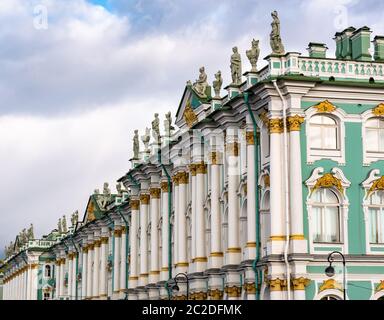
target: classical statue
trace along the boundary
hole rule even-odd
[[[215,80],[213,82],[213,86],[215,94],[215,98],[220,98],[220,92],[223,81],[221,74],[221,73],[220,69],[215,75]]]
[[[239,53],[238,54],[238,49],[237,47],[233,47],[232,52],[233,50],[233,53],[230,60],[231,64],[230,64],[232,79],[232,84],[236,85],[240,85],[241,84],[242,70],[241,61],[241,57]]]
[[[205,72],[205,68],[203,67],[202,66],[199,70],[200,73],[199,78],[200,79],[197,79],[193,85],[193,88],[200,97],[205,98],[207,97],[205,92],[208,85],[207,79],[207,75]]]
[[[71,219],[71,221],[72,227],[75,227],[78,221],[78,210],[77,210],[72,214]]]
[[[133,152],[134,154],[133,159],[138,160],[139,158],[139,150],[140,152],[139,141],[138,130],[134,130],[133,147]]]
[[[143,151],[147,152],[149,151],[148,146],[150,139],[150,130],[151,130],[150,128],[146,128],[146,132],[145,135],[141,136],[141,139],[144,144],[145,148],[145,150]]]
[[[253,39],[251,49],[246,51],[246,55],[249,60],[252,67],[251,70],[251,72],[257,72],[257,63],[259,56],[260,51],[259,46],[259,40],[257,40]]]
[[[21,244],[22,245],[26,244],[28,239],[27,234],[26,228],[25,228],[20,232],[19,236],[19,240]]]
[[[62,225],[61,218],[59,218],[58,223],[58,231],[60,234],[63,233],[62,229]]]
[[[168,138],[169,137],[171,136],[171,131],[175,129],[174,128],[172,125],[172,118],[170,110],[165,116],[167,118],[164,120],[164,124],[165,134]]]
[[[105,195],[109,196],[111,193],[111,191],[110,191],[108,182],[105,182],[103,186],[103,195]]]
[[[280,20],[279,20],[277,11],[273,11],[271,14],[272,18],[273,18],[273,22],[271,23],[272,29],[270,36],[270,44],[272,49],[272,53],[275,54],[281,55],[285,53],[285,50],[281,39],[280,32]]]
[[[121,196],[123,192],[122,189],[121,183],[117,183],[116,188],[117,191],[119,196]]]
[[[62,220],[62,232],[65,233],[67,232],[67,224],[65,215],[63,215]]]
[[[159,125],[160,123],[159,118],[159,114],[157,113],[154,114],[155,119],[152,122],[152,135],[154,139],[155,143],[159,144],[160,142],[160,130]]]
[[[34,238],[34,234],[33,225],[31,222],[30,227],[27,232],[27,236],[28,240],[33,240]]]
[[[95,193],[96,195],[100,193],[99,189],[95,189],[94,191],[94,195]]]

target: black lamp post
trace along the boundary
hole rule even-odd
[[[166,282],[165,286],[169,291],[169,289],[179,291],[180,289],[178,285],[178,283],[180,283],[181,282],[176,279],[180,276],[183,276],[186,280],[185,282],[187,286],[187,300],[189,300],[189,279],[187,274],[185,273],[179,273],[172,279],[174,280],[174,284],[172,285],[169,284],[170,279]],[[170,296],[169,294],[169,298],[170,300]]]
[[[334,254],[338,254],[342,257],[343,269],[343,299],[346,300],[346,264],[344,255],[341,252],[337,251],[332,251],[328,256],[328,261],[330,264],[325,270],[325,274],[329,277],[330,277],[334,276],[335,272],[335,270],[332,264],[334,262],[334,258],[333,256]]]

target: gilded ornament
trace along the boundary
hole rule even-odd
[[[173,182],[175,185],[176,186],[180,185],[179,184],[179,176],[180,175],[176,174],[172,177]]]
[[[376,292],[384,290],[384,280],[381,280],[379,284],[376,286],[375,291]]]
[[[214,151],[210,153],[210,163],[213,165],[217,165],[221,163],[221,154],[219,153],[220,152]]]
[[[162,181],[160,187],[161,185],[161,191],[165,193],[169,192],[168,191],[168,182],[166,181]]]
[[[288,131],[300,131],[301,125],[304,121],[304,117],[298,116],[300,115],[294,115],[296,116],[291,116],[287,118],[287,123]]]
[[[151,188],[150,191],[150,197],[154,199],[160,199],[161,191],[161,189],[159,188]]]
[[[187,124],[190,129],[198,120],[198,119],[191,106],[191,105],[190,101],[188,101],[185,108],[184,113],[184,117],[185,121]]]
[[[223,257],[224,256],[223,252],[211,252],[210,255],[210,257]]]
[[[384,116],[384,103],[379,104],[377,107],[376,106],[373,110],[372,108],[372,112],[375,116],[382,117]]]
[[[234,143],[227,143],[226,148],[226,150],[229,156],[236,156],[236,158],[239,154],[239,147],[237,142],[232,142]]]
[[[225,292],[227,293],[228,297],[240,297],[241,295],[241,287],[235,286],[228,286],[226,287],[225,288]]]
[[[284,130],[283,120],[279,118],[275,118],[273,119],[269,119],[269,131],[271,134],[274,133],[282,133]]]
[[[189,180],[189,176],[187,172],[179,172],[178,175],[179,175],[178,180],[179,184],[188,184]]]
[[[331,113],[336,110],[336,107],[331,103],[327,100],[324,101],[312,107],[316,108],[318,113]]]
[[[263,177],[263,180],[265,188],[270,187],[270,178],[269,174],[265,174]]]
[[[264,124],[264,125],[268,127],[269,123],[268,114],[267,116],[267,111],[262,111],[264,112],[260,113],[259,117],[262,121]]]
[[[130,204],[131,208],[131,210],[139,210],[140,206],[140,201],[138,200],[131,200]]]
[[[104,244],[108,244],[109,238],[107,237],[102,237],[101,239],[101,243]]]
[[[116,229],[118,230],[114,230],[114,236],[117,237],[121,237],[122,231],[121,229]],[[90,249],[91,251],[91,248]]]
[[[245,290],[247,294],[255,294],[256,292],[256,287],[255,283],[245,283],[244,286],[244,290]]]
[[[343,192],[343,187],[341,183],[341,180],[337,178],[330,173],[327,173],[318,179],[314,187],[312,188],[311,193],[311,194],[318,189],[322,187],[323,188],[327,188],[336,187],[342,194]]]
[[[270,291],[281,291],[286,290],[286,281],[285,279],[275,278],[277,279],[272,279],[268,281],[268,282],[270,286]]]
[[[229,248],[227,249],[227,253],[241,253],[241,248],[237,248],[239,247],[235,248]]]
[[[322,284],[319,288],[319,292],[321,292],[328,289],[336,289],[342,291],[342,285],[337,282],[336,280],[332,279],[327,279],[329,280],[324,280]]]
[[[150,198],[149,194],[141,194],[140,197],[140,203],[144,205],[148,205],[149,203]]]
[[[196,164],[196,174],[206,174],[207,172],[207,167],[205,163],[203,162]]]
[[[206,300],[207,298],[207,293],[205,292],[200,292],[202,291],[193,293],[194,297],[193,295],[194,300]]]
[[[246,134],[246,144],[249,145],[253,145],[255,144],[254,137],[254,132],[252,131],[247,131]]]
[[[194,262],[207,262],[208,258],[207,260],[207,257],[196,257],[194,260]]]
[[[189,165],[189,169],[190,171],[192,176],[196,176],[196,164],[191,164]]]
[[[380,190],[384,190],[384,176],[382,176],[382,177],[374,181],[373,181],[372,185],[369,190],[368,192],[368,196],[372,194],[374,192]]]
[[[292,278],[292,282],[293,290],[305,290],[305,287],[309,285],[311,281],[312,280],[302,277],[293,279]]]

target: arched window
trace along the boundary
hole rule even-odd
[[[321,188],[312,194],[312,220],[313,224],[312,229],[314,242],[340,242],[340,205],[339,200],[335,193],[331,189],[325,188]]]
[[[327,295],[323,297],[319,300],[341,300],[340,297],[339,297],[335,295]]]
[[[267,245],[270,235],[270,192],[269,190],[264,193],[264,194],[261,200],[260,217],[261,231],[260,229],[261,235],[261,240],[262,252],[263,256],[268,254],[267,253]]]
[[[366,151],[372,153],[384,153],[384,119],[376,118],[372,118],[366,121],[365,129],[366,131],[365,134],[365,139]]]
[[[46,278],[50,278],[51,276],[51,267],[50,265],[46,265],[45,268],[45,273],[44,273]]]
[[[339,141],[339,128],[338,123],[334,118],[321,114],[312,116],[309,121],[309,141],[311,150],[340,150]]]
[[[368,209],[369,217],[370,239],[370,243],[377,244],[384,243],[384,191],[380,190],[373,192],[369,199]]]

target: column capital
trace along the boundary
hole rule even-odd
[[[238,142],[231,142],[226,144],[226,152],[227,152],[229,156],[236,156],[236,158],[239,154],[239,146]]]
[[[269,119],[269,130],[270,134],[275,133],[281,134],[284,130],[284,126],[283,119],[279,118],[271,118],[273,119]]]
[[[256,286],[254,282],[250,283],[245,283],[243,287],[247,294],[255,294],[256,292]]]
[[[172,178],[172,180],[175,186],[178,186],[179,184],[179,176],[177,172]]]
[[[187,172],[183,171],[178,173],[178,180],[179,184],[188,184],[189,182],[189,176]]]
[[[249,145],[254,145],[255,143],[254,136],[254,132],[252,131],[246,131],[246,144]]]
[[[131,210],[139,210],[140,206],[140,200],[134,199],[135,200],[131,200],[130,203]]]
[[[168,181],[162,181],[160,185],[161,189],[162,192],[167,193],[168,191]]]
[[[154,188],[150,188],[150,197],[153,199],[160,199],[161,191],[161,189],[156,187],[152,187]]]
[[[207,172],[207,167],[206,165],[203,161],[197,164],[196,165],[196,174],[206,174]]]
[[[147,205],[149,204],[150,196],[151,195],[147,194],[142,193],[140,196],[140,203],[143,205]]]
[[[213,165],[217,165],[222,164],[222,152],[218,151],[211,151],[209,155],[210,164]]]
[[[227,286],[226,288],[225,286],[225,291],[229,297],[240,297],[241,295],[241,287],[237,286]]]
[[[286,290],[287,286],[287,281],[284,279],[276,278],[274,279],[270,279],[268,282],[268,283],[270,287],[270,291],[281,291]]]
[[[287,127],[288,131],[300,131],[301,127],[301,125],[304,121],[304,117],[300,116],[296,114],[297,115],[291,116],[290,115],[287,119]]]
[[[298,277],[300,278],[293,278],[292,280],[292,284],[293,290],[305,290],[305,287],[309,285],[311,281],[310,279],[302,277]]]

